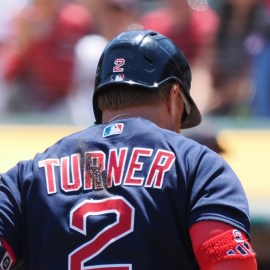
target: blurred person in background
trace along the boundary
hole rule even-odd
[[[202,124],[197,127],[194,127],[193,129],[182,132],[183,135],[207,147],[218,154],[222,155],[226,153],[226,151],[225,147],[219,140],[219,131],[214,128],[214,126],[207,122],[203,122]]]
[[[8,31],[7,26],[3,25],[0,25],[0,114],[2,115],[6,113],[7,111],[7,102],[9,97],[9,93],[7,84],[4,78],[3,72],[4,68],[4,64],[6,52],[6,44],[8,35]]]
[[[208,8],[206,1],[201,1],[202,4],[195,5],[191,4],[199,1],[177,0],[161,0],[161,6],[153,10],[148,11],[142,16],[141,23],[145,29],[151,29],[159,32],[169,37],[177,46],[181,46],[191,65],[198,61],[199,57],[201,56],[205,49],[209,49],[208,46],[214,36],[216,30],[218,19],[215,12],[212,9]]]
[[[77,43],[75,47],[75,65],[73,77],[72,93],[69,97],[69,106],[71,113],[72,122],[76,125],[92,125],[95,121],[93,110],[91,104],[94,86],[95,74],[99,58],[104,48],[111,39],[121,32],[133,28],[138,28],[139,12],[141,8],[139,0],[78,0],[80,4],[86,8],[91,12],[93,24],[92,27],[92,33],[81,38]]]
[[[9,111],[17,113],[22,112],[60,112],[65,107],[64,101],[69,92],[74,65],[74,47],[79,38],[87,34],[91,28],[91,16],[89,12],[79,5],[61,0],[33,0],[31,4],[24,8],[13,20],[14,33],[8,45],[9,51],[5,63],[4,72],[4,77],[9,86],[11,95],[8,106]]]
[[[257,21],[256,30],[253,35],[250,36],[248,45],[252,52],[251,63],[251,67],[252,79],[254,87],[254,91],[252,95],[250,112],[251,116],[269,119],[270,115],[270,1],[268,0],[263,2],[264,5],[258,6],[256,13],[256,19]]]
[[[7,105],[9,97],[10,92],[8,89],[8,85],[4,77],[5,63],[8,51],[8,47],[7,42],[9,41],[13,31],[12,25],[11,23],[13,19],[24,7],[28,5],[30,0],[11,0],[7,1],[2,1],[0,11],[0,116],[5,118],[7,111]]]
[[[211,71],[213,93],[208,112],[210,115],[221,116],[245,116],[250,115],[250,105],[256,93],[261,91],[255,83],[257,79],[262,77],[263,68],[256,67],[257,70],[252,74],[252,70],[255,66],[253,60],[257,61],[258,57],[262,51],[262,37],[269,36],[269,27],[264,26],[269,22],[269,18],[266,12],[263,0],[220,0],[218,1],[211,1],[216,5],[220,20],[215,42],[215,55]]]
[[[121,32],[131,25],[137,23],[139,19],[140,4],[140,0],[98,0],[100,1],[92,0],[79,0],[80,4],[88,8],[91,12],[93,17],[93,32],[102,36],[109,41],[117,34]]]
[[[142,16],[141,23],[145,29],[149,29],[160,32],[171,39],[177,46],[181,47],[193,69],[194,85],[193,83],[194,98],[203,114],[208,104],[209,96],[211,93],[210,66],[212,61],[213,43],[218,25],[218,17],[215,11],[209,7],[206,0],[199,1],[187,0],[161,0],[161,6],[148,11]]]

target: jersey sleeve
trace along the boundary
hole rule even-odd
[[[5,260],[5,256],[10,257],[12,264],[21,260],[22,256],[22,219],[21,200],[19,180],[19,165],[13,168],[5,173],[0,175],[0,238],[1,242],[0,249],[0,256],[2,253],[1,263]]]
[[[188,221],[189,228],[196,222],[204,220],[212,220],[224,222],[233,226],[250,236],[250,222],[248,201],[242,185],[239,179],[227,162],[220,156],[207,148],[203,147],[202,148],[199,153],[195,151],[191,151],[189,163],[189,173],[187,186],[189,195],[188,210],[189,210]],[[193,161],[197,159],[197,163]]]

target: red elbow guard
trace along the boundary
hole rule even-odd
[[[243,235],[239,230],[233,229],[220,234],[213,237],[206,241],[202,244],[197,252],[197,259],[199,264],[202,269],[206,268],[211,265],[228,260],[241,259],[245,259],[255,257],[255,255],[249,242],[245,235]]]

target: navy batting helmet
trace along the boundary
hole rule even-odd
[[[132,30],[120,34],[109,43],[104,50],[100,58],[97,68],[94,93],[93,98],[93,107],[96,120],[96,123],[101,123],[102,117],[102,113],[98,106],[98,94],[103,90],[113,85],[122,84],[133,85],[143,87],[152,91],[159,87],[161,84],[170,80],[179,82],[183,89],[182,94],[185,104],[186,116],[182,121],[182,128],[189,128],[198,125],[201,121],[201,115],[194,101],[190,95],[191,77],[191,71],[188,62],[183,54],[172,41],[159,33],[147,30]]]

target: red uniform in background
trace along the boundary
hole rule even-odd
[[[175,42],[177,46],[181,47],[187,58],[191,64],[195,61],[199,54],[201,49],[206,46],[213,36],[216,30],[218,23],[217,15],[214,11],[210,9],[206,9],[199,11],[193,10],[188,7],[185,17],[180,15],[181,19],[175,17],[178,11],[166,6],[155,10],[150,11],[143,16],[141,22],[144,28],[147,29],[157,31],[166,36]]]
[[[17,30],[15,27],[15,41],[12,45],[6,60],[4,75],[6,80],[12,84],[11,107],[12,111],[50,110],[50,108],[55,106],[69,93],[74,64],[74,49],[76,42],[91,30],[91,16],[85,9],[78,5],[72,4],[67,4],[56,13],[53,9],[52,16],[45,17],[49,14],[43,11],[39,15],[40,7],[36,8],[31,7],[23,11],[17,18]]]

